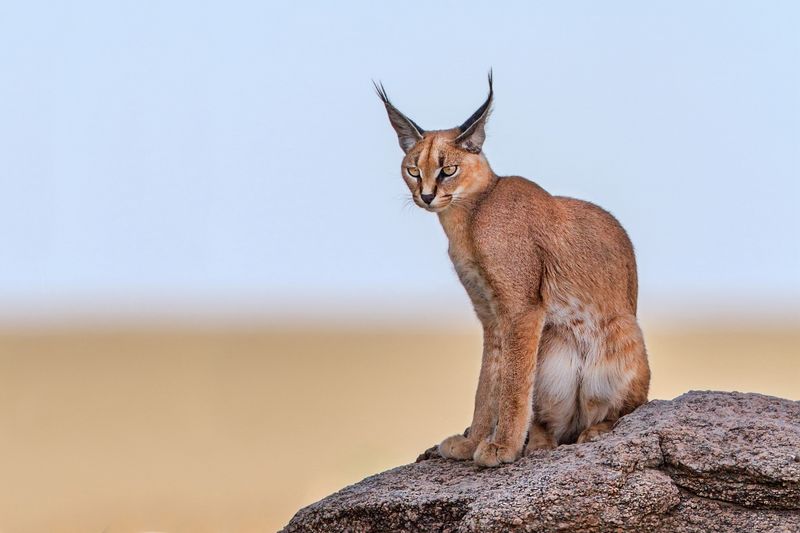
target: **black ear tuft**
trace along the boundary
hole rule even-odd
[[[455,139],[455,143],[460,145],[465,149],[476,154],[480,152],[485,138],[485,124],[491,111],[493,100],[493,74],[491,68],[488,75],[489,91],[487,99],[462,125],[458,127],[460,132],[459,136]]]
[[[425,131],[412,120],[399,111],[390,101],[385,89],[382,84],[373,80],[373,84],[376,92],[384,104],[391,123],[397,134],[400,145],[404,152],[408,152],[422,137]]]

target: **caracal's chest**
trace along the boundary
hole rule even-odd
[[[484,270],[474,249],[467,227],[464,225],[451,228],[444,226],[449,240],[448,253],[458,277],[471,299],[479,315],[495,315],[495,295],[486,280]]]
[[[486,281],[485,276],[481,267],[471,250],[450,244],[448,252],[456,272],[461,282],[470,294],[475,293],[483,298],[490,299],[493,295],[491,289]]]

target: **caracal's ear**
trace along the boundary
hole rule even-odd
[[[386,108],[390,121],[398,136],[399,143],[404,152],[408,152],[423,136],[424,130],[417,125],[414,121],[407,117],[391,104],[383,85],[372,81],[376,91],[383,102]]]
[[[466,150],[472,153],[480,153],[486,136],[485,131],[485,125],[490,113],[493,100],[492,72],[491,69],[488,75],[489,93],[486,100],[471,117],[464,122],[458,129],[460,133],[454,142]]]

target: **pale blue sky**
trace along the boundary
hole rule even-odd
[[[399,175],[400,149],[369,80],[381,79],[398,107],[426,128],[450,127],[463,121],[485,98],[487,69],[495,69],[496,104],[484,149],[497,173],[526,175],[553,193],[588,199],[612,211],[629,231],[637,249],[644,307],[673,297],[690,308],[711,298],[729,302],[800,298],[800,31],[800,5],[796,2],[522,2],[490,7],[486,2],[376,2],[274,5],[264,2],[26,2],[0,4],[0,311],[7,315],[30,304],[43,311],[58,305],[140,306],[221,299],[278,307],[287,300],[313,302],[323,293],[331,307],[365,298],[391,301],[464,302],[445,253],[446,243],[435,216],[403,205],[406,189]]]

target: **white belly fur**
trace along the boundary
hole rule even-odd
[[[619,408],[633,375],[618,358],[607,358],[604,352],[604,338],[598,315],[590,306],[584,305],[574,298],[569,298],[548,308],[547,322],[564,335],[552,338],[540,347],[534,386],[534,408],[538,420],[546,422],[552,430],[557,442],[573,441],[582,430],[605,419],[610,410]]]

